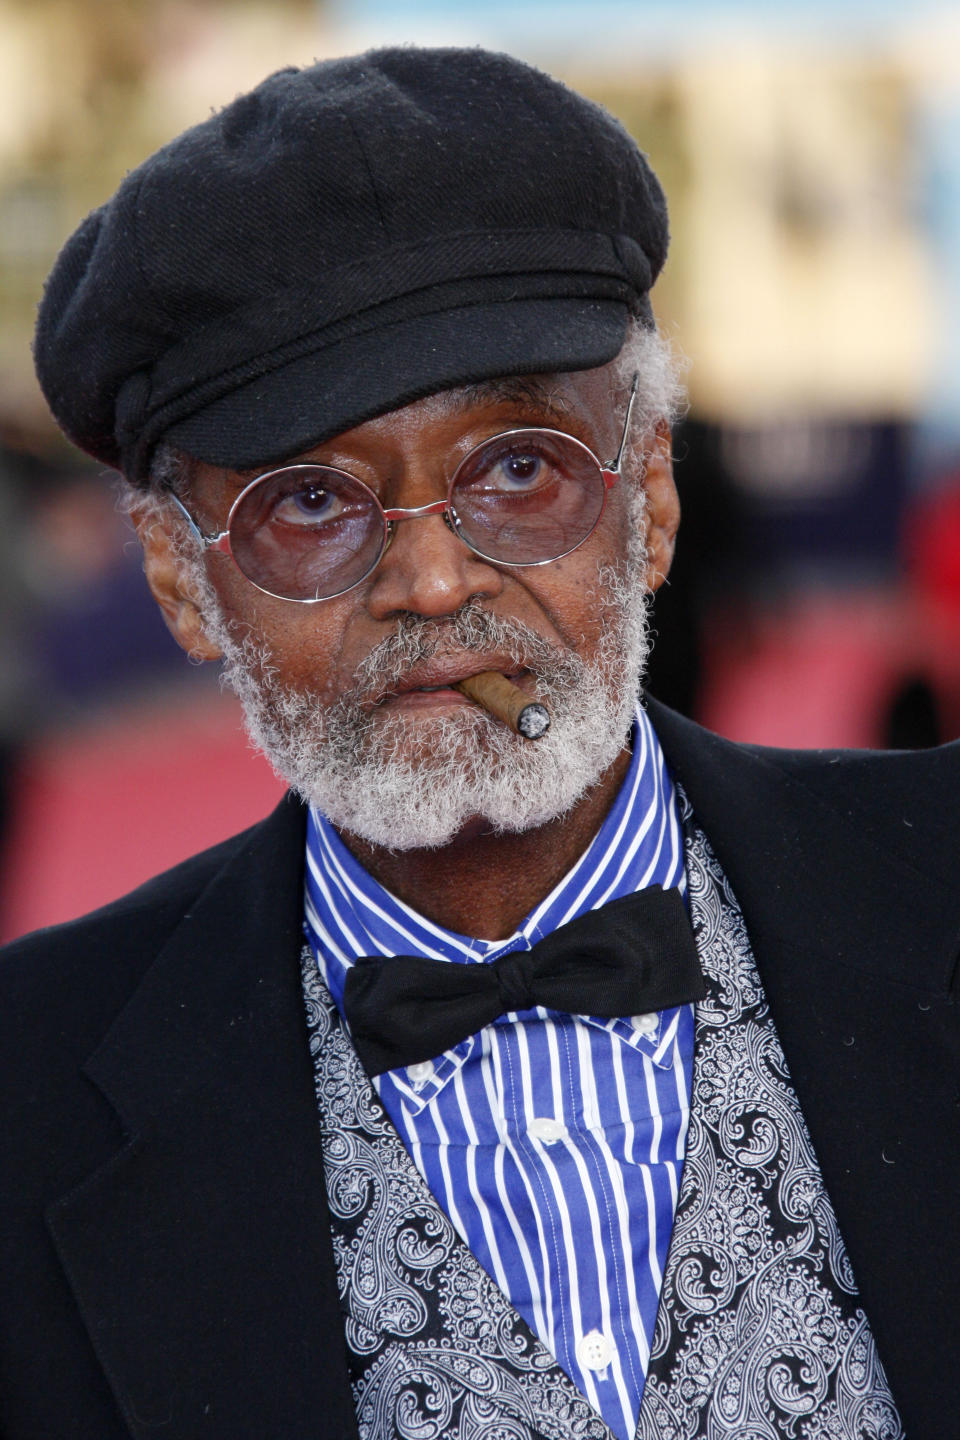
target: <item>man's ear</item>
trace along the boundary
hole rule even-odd
[[[657,426],[647,452],[643,484],[647,499],[647,546],[648,556],[647,583],[650,590],[655,590],[666,580],[673,558],[676,536],[680,521],[680,503],[673,475],[671,437],[669,424],[662,420]]]
[[[130,512],[144,553],[144,570],[150,590],[160,609],[166,624],[179,645],[195,660],[218,660],[222,654],[219,649],[207,636],[196,597],[190,591],[183,562],[178,556],[169,527],[177,523],[172,514],[169,519],[158,514],[155,505],[134,508]]]

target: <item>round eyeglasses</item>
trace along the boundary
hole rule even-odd
[[[521,567],[547,564],[572,552],[590,536],[601,518],[610,486],[618,479],[639,379],[634,376],[616,459],[605,467],[585,444],[562,431],[526,427],[498,434],[476,446],[456,467],[445,499],[418,507],[385,509],[370,486],[345,471],[319,464],[299,463],[272,470],[252,480],[233,501],[223,532],[205,535],[180,500],[172,496],[202,548],[229,555],[253,586],[273,597],[306,604],[334,598],[357,586],[373,572],[387,550],[399,521],[437,514],[474,553],[494,563]]]

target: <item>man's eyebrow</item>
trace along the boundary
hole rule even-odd
[[[521,409],[535,409],[541,415],[561,423],[570,420],[570,406],[557,390],[540,381],[527,377],[500,377],[460,387],[448,393],[451,409],[461,411],[480,406],[494,406],[500,404],[511,404]]]
[[[537,420],[548,419],[561,426],[570,423],[571,409],[568,402],[556,388],[534,377],[501,377],[460,386],[445,392],[439,392],[452,413],[460,414],[477,407],[493,407],[500,404],[514,405],[518,410],[536,411]],[[261,465],[235,471],[242,485],[280,465],[302,463],[294,458],[268,466]]]

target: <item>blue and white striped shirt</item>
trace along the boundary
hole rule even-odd
[[[693,1047],[693,1006],[607,1021],[539,1009],[505,1017],[436,1059],[376,1077],[375,1087],[414,1162],[463,1240],[616,1435],[631,1440],[635,1432],[669,1239],[675,1212],[688,1123]],[[631,767],[610,812],[584,855],[506,941],[467,938],[434,924],[386,891],[353,859],[326,818],[311,811],[308,827],[305,932],[337,1006],[341,1006],[346,970],[359,955],[416,954],[462,963],[485,963],[511,951],[526,949],[564,922],[652,883],[686,889],[677,803],[660,748],[645,712],[638,710]]]

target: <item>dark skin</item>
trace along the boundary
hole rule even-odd
[[[657,589],[669,570],[679,518],[666,426],[645,437],[634,433],[623,475],[611,492],[595,532],[572,554],[543,567],[511,568],[476,557],[436,515],[402,522],[376,571],[343,596],[310,605],[266,597],[245,579],[228,555],[209,554],[208,573],[227,620],[266,640],[282,682],[314,691],[327,704],[353,686],[356,667],[403,613],[433,618],[451,615],[470,598],[497,614],[522,621],[550,641],[591,657],[601,637],[597,568],[622,559],[631,522],[625,485],[635,484],[644,458],[643,485],[647,493],[648,588]],[[366,422],[298,457],[337,466],[367,481],[386,506],[415,507],[442,498],[457,461],[483,439],[517,426],[560,428],[587,443],[604,463],[614,458],[628,395],[612,388],[612,365],[589,371],[442,392]],[[343,840],[369,872],[400,898],[437,923],[463,934],[504,939],[565,874],[596,834],[630,764],[626,746],[594,786],[561,818],[520,833],[498,834],[478,819],[468,822],[447,846],[394,852],[345,832]],[[202,618],[182,581],[171,542],[171,530],[138,522],[151,589],[178,644],[195,656],[215,661],[220,653],[204,632]],[[533,695],[537,678],[528,672],[514,673],[508,656],[447,656],[439,673],[412,678],[410,689],[378,701],[379,706],[406,712],[410,724],[470,702],[446,684],[482,669],[500,669]],[[224,527],[231,501],[250,480],[271,466],[241,473],[195,461],[191,473],[188,505],[202,531],[214,534]]]

